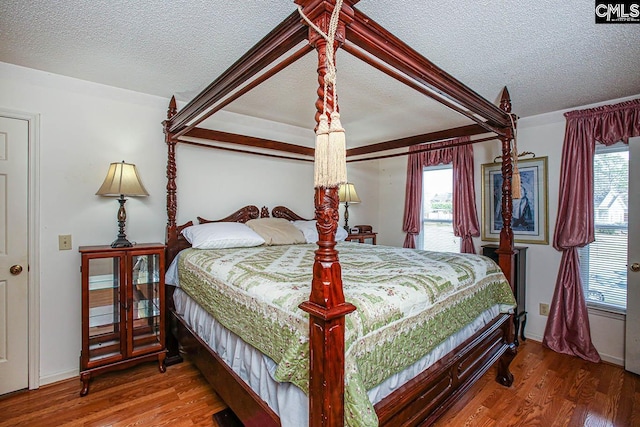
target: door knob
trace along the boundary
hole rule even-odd
[[[10,267],[10,273],[13,275],[17,275],[21,273],[23,269],[24,268],[20,265],[14,265]]]
[[[636,272],[640,271],[640,263],[633,263],[630,268],[632,270],[630,271]]]

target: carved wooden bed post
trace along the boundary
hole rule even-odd
[[[177,141],[173,139],[168,127],[170,119],[176,114],[177,110],[175,97],[172,97],[167,112],[167,119],[163,124],[168,153],[166,174],[167,172],[167,196],[166,205],[168,222],[167,223],[167,231],[166,240],[168,251],[176,251],[177,245],[175,241],[178,235],[177,231],[176,216],[177,211],[176,184],[176,167],[175,150]],[[175,257],[176,253],[167,253],[167,263]]]
[[[172,135],[169,130],[169,122],[176,113],[177,109],[175,97],[172,97],[167,112],[167,120],[163,124],[168,153],[167,160],[167,184],[166,188],[167,192],[166,207],[168,220],[165,241],[167,246],[166,251],[167,267],[170,262],[176,256],[179,249],[177,243],[178,237],[178,233],[176,221],[177,205],[176,192],[176,168],[175,151],[177,140],[173,139]],[[175,318],[169,313],[173,307],[173,286],[168,286],[166,290],[166,299],[168,302],[166,305],[167,332],[166,337],[167,355],[165,361],[167,366],[181,362],[182,358],[179,352],[179,345],[176,336],[172,331],[177,327]]]
[[[512,176],[513,170],[511,154],[511,140],[513,139],[515,130],[510,127],[505,129],[505,134],[500,137],[502,148],[502,174],[503,178],[502,189],[502,205],[503,225],[500,235],[499,247],[497,251],[499,264],[505,275],[513,292],[514,288],[515,273],[514,268],[514,239],[511,225],[512,215]],[[514,323],[512,314],[512,321],[509,322],[508,338],[508,349],[500,359],[497,365],[498,369],[497,377],[497,381],[503,385],[510,386],[513,382],[513,376],[508,367],[517,353],[517,351],[514,341]],[[500,108],[510,115],[512,106],[509,93],[506,87],[503,90],[500,103]]]
[[[311,294],[308,300],[299,306],[310,315],[309,333],[310,359],[309,400],[309,426],[320,427],[338,427],[344,425],[344,355],[345,315],[356,309],[352,304],[345,302],[342,286],[341,270],[335,245],[335,239],[339,218],[339,207],[338,187],[320,187],[315,189],[315,215],[319,237],[318,248],[315,254]],[[352,20],[353,10],[346,5],[342,10],[335,38],[336,42],[334,46],[328,48],[326,40],[310,27],[309,32],[309,43],[315,47],[318,53],[318,81],[319,85],[315,118],[317,124],[323,112],[324,102],[324,86],[326,71],[325,59],[327,54],[334,55],[338,44],[344,41],[345,25]],[[296,3],[303,6],[305,15],[326,34],[334,4],[323,0],[297,0]],[[326,114],[330,114],[336,106],[334,100],[333,87],[328,87]]]
[[[512,176],[513,170],[511,154],[511,142],[514,130],[510,128],[505,128],[505,135],[500,136],[502,147],[502,174],[503,178],[502,187],[502,204],[503,226],[500,233],[500,238],[499,249],[496,251],[499,255],[499,263],[513,290],[514,278],[514,271],[513,266],[514,260],[513,237],[513,233],[511,225],[512,215]],[[505,86],[501,97],[500,108],[510,115],[512,107],[509,92]]]

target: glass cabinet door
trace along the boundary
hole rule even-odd
[[[132,254],[132,354],[146,352],[155,347],[161,347],[160,335],[161,331],[160,283],[161,268],[160,263],[160,255],[156,253],[148,253],[146,254]]]
[[[88,288],[87,292],[88,300],[88,350],[88,364],[102,363],[107,359],[119,359],[123,357],[125,330],[121,310],[121,286],[120,265],[122,257],[110,257],[106,258],[88,258]]]

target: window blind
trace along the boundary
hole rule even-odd
[[[594,158],[594,204],[595,242],[579,249],[581,278],[587,304],[620,311],[626,310],[627,279],[628,209],[628,146],[621,143],[608,147],[598,144]]]

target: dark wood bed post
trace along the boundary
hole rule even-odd
[[[352,304],[345,302],[342,285],[341,271],[335,239],[339,218],[339,207],[338,187],[320,187],[315,189],[315,215],[319,235],[318,248],[315,253],[311,294],[308,300],[299,307],[310,315],[309,333],[310,357],[309,392],[309,426],[318,427],[339,427],[344,425],[344,357],[345,315],[356,309]],[[337,31],[335,47],[328,47],[326,40],[313,29],[309,28],[309,43],[315,47],[318,53],[318,99],[316,103],[316,125],[323,113],[324,99],[324,81],[326,73],[325,59],[327,54],[335,55],[338,43],[344,42],[345,28],[353,15],[353,10],[348,6],[343,6]],[[305,15],[316,25],[326,33],[334,6],[332,2],[321,0],[297,0],[296,3],[302,5]],[[327,100],[327,115],[338,106],[334,104],[333,89],[328,87]]]
[[[496,251],[499,255],[499,263],[513,290],[514,276],[514,271],[513,267],[514,259],[514,252],[513,233],[511,225],[512,215],[512,174],[513,170],[511,154],[511,141],[513,137],[513,131],[510,127],[505,130],[505,135],[500,136],[502,152],[502,174],[503,178],[502,189],[502,204],[503,226],[500,235],[499,249]],[[500,108],[510,115],[512,106],[509,93],[506,87],[503,90],[500,103]]]
[[[166,208],[167,212],[167,233],[166,237],[167,249],[167,265],[171,262],[176,255],[175,251],[177,247],[176,241],[177,237],[177,231],[176,216],[177,212],[176,183],[176,165],[175,152],[177,140],[173,139],[173,135],[169,130],[169,125],[170,121],[177,111],[177,109],[175,97],[172,97],[167,112],[167,119],[164,123],[165,142],[168,150],[166,176],[167,176],[167,184],[166,188],[167,192]]]
[[[167,221],[166,242],[166,266],[168,267],[170,263],[176,255],[178,250],[178,232],[176,222],[177,205],[176,192],[176,173],[175,150],[177,141],[173,139],[171,132],[169,130],[169,123],[171,119],[176,113],[177,109],[175,97],[172,97],[167,112],[167,120],[163,124],[168,153],[166,175],[167,173],[167,184],[166,188],[167,192],[166,206],[168,222]],[[165,363],[169,366],[181,362],[182,358],[179,352],[179,344],[177,340],[177,334],[171,332],[177,327],[176,320],[171,314],[171,310],[173,307],[173,286],[167,286],[165,290],[165,297],[167,302],[166,307],[166,317],[167,321],[166,328],[167,332],[165,335],[166,339],[167,353]]]
[[[514,263],[514,248],[513,233],[511,225],[512,215],[512,176],[511,141],[514,135],[514,130],[510,127],[505,129],[505,134],[500,136],[502,152],[502,174],[503,178],[502,193],[502,203],[503,227],[500,233],[500,243],[497,251],[499,264],[505,275],[513,291],[515,278]],[[508,348],[497,364],[497,381],[506,386],[511,386],[513,382],[513,376],[508,368],[517,353],[517,348],[515,344],[515,336],[514,323],[512,314],[507,335],[507,342]],[[500,108],[510,115],[512,106],[509,92],[505,86],[502,93],[500,104]]]

